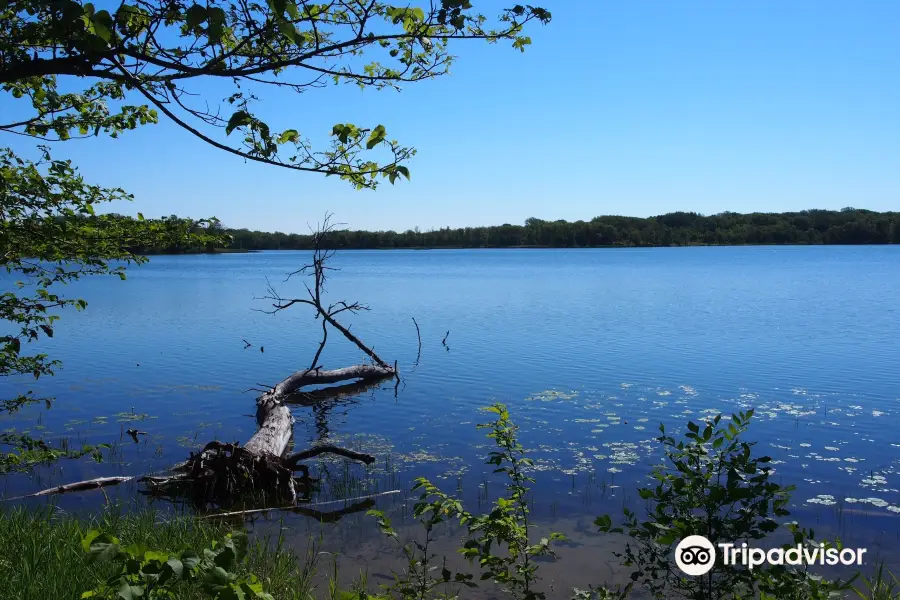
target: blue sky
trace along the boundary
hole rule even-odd
[[[877,210],[900,210],[900,3],[893,1],[614,2],[548,0],[541,5],[553,11],[553,23],[531,29],[533,44],[523,55],[509,46],[464,42],[453,49],[459,58],[451,76],[410,86],[400,93],[344,86],[297,95],[262,91],[273,129],[294,128],[317,137],[339,122],[387,126],[388,134],[420,151],[409,165],[413,180],[359,192],[336,179],[248,163],[210,147],[168,123],[142,129],[115,140],[95,139],[56,146],[56,153],[74,158],[89,181],[123,187],[136,195],[135,203],[119,212],[219,217],[227,226],[302,232],[327,209],[352,228],[393,229],[519,223],[530,217],[576,220],[607,214],[646,216],[673,211],[777,211],[852,206]]]

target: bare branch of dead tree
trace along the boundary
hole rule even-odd
[[[355,314],[362,311],[368,311],[369,307],[358,302],[349,302],[342,300],[326,305],[323,299],[329,271],[340,270],[329,265],[328,261],[335,255],[335,249],[328,249],[328,235],[337,230],[338,224],[332,223],[331,214],[326,213],[324,220],[313,232],[313,257],[311,262],[288,274],[285,281],[296,275],[304,275],[312,278],[312,288],[308,283],[304,282],[308,297],[288,298],[282,297],[267,279],[267,295],[260,299],[272,301],[272,309],[264,312],[275,314],[296,304],[304,304],[312,306],[315,310],[314,319],[323,318],[323,334],[316,353],[308,370],[313,370],[317,365],[327,340],[327,325],[337,329],[344,337],[353,343],[383,369],[391,369],[390,365],[352,333],[348,327],[344,327],[335,317],[344,312]]]

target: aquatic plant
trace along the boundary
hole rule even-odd
[[[790,514],[787,508],[794,486],[782,486],[771,479],[770,457],[754,455],[754,443],[741,439],[753,417],[753,409],[733,415],[727,422],[719,414],[703,424],[688,422],[684,441],[668,435],[661,424],[659,441],[664,446],[665,463],[654,468],[652,476],[656,483],[639,490],[639,497],[646,501],[645,518],[641,520],[633,509],[625,507],[623,526],[614,528],[608,515],[598,517],[594,522],[602,532],[627,534],[628,538],[624,552],[618,553],[625,566],[633,566],[632,580],[649,591],[654,598],[663,599],[674,596],[696,600],[709,600],[754,598],[829,598],[831,593],[848,590],[849,582],[830,582],[814,577],[805,570],[779,566],[745,569],[717,560],[705,575],[687,578],[673,561],[675,544],[690,536],[702,536],[714,543],[762,540],[779,530],[779,521]],[[789,528],[794,544],[813,544],[814,532],[790,523]]]
[[[483,580],[492,580],[515,600],[544,600],[546,594],[534,588],[539,579],[536,558],[553,554],[552,542],[564,539],[561,533],[553,533],[533,543],[528,532],[534,527],[529,521],[528,484],[535,480],[525,473],[533,464],[518,438],[518,426],[514,424],[506,406],[498,403],[483,409],[497,418],[477,427],[489,430],[488,437],[494,441],[495,449],[489,453],[486,462],[506,478],[505,495],[496,499],[487,514],[475,515],[464,510],[460,501],[446,494],[425,478],[418,478],[412,490],[422,490],[413,512],[425,529],[424,543],[416,541],[402,548],[408,561],[405,572],[387,589],[405,599],[425,600],[432,590],[447,583],[474,587],[472,574],[450,572],[444,559],[440,579],[430,576],[436,556],[429,553],[429,546],[435,526],[447,520],[455,519],[468,530],[468,538],[458,551],[471,562],[477,561]],[[381,511],[370,511],[384,534],[397,538],[389,521]]]
[[[853,592],[860,598],[867,600],[900,600],[900,580],[893,573],[885,571],[883,562],[879,564],[872,580],[862,576],[862,588],[854,587]]]

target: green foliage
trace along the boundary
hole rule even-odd
[[[413,516],[418,519],[425,532],[424,541],[415,540],[402,546],[402,552],[406,561],[405,571],[401,573],[394,572],[395,583],[384,588],[391,596],[408,600],[426,600],[436,596],[435,591],[439,588],[454,586],[476,587],[471,574],[455,573],[448,569],[445,556],[440,571],[436,576],[438,566],[434,564],[438,556],[431,552],[430,545],[434,540],[435,527],[444,522],[455,519],[465,520],[471,517],[464,511],[460,501],[444,493],[425,478],[418,477],[411,491],[421,491],[418,500],[414,505]],[[383,511],[371,510],[367,514],[374,517],[382,533],[396,540],[397,535]]]
[[[110,448],[110,444],[84,445],[79,449],[75,450],[64,447],[55,448],[50,446],[42,440],[36,440],[26,434],[4,433],[0,435],[0,446],[12,447],[10,451],[0,453],[0,474],[19,471],[26,471],[39,464],[47,464],[62,459],[74,459],[89,456],[97,462],[103,462],[102,450]]]
[[[88,561],[81,541],[90,530],[109,532],[136,548],[141,546],[180,558],[183,549],[193,548],[202,559],[204,548],[219,551],[222,539],[231,531],[228,523],[216,520],[200,520],[188,515],[179,516],[138,507],[110,506],[96,514],[68,513],[51,506],[28,510],[22,507],[12,508],[0,506],[0,600],[45,600],[51,598],[77,599],[83,591],[96,589],[110,579],[121,575],[123,565],[118,561]],[[241,580],[249,580],[254,573],[265,590],[279,600],[312,600],[313,577],[318,554],[312,541],[305,553],[297,553],[283,544],[283,540],[258,537],[247,546],[246,559],[235,563],[231,572]],[[211,597],[201,577],[174,585],[179,600],[207,600]]]
[[[319,150],[295,128],[280,132],[257,116],[254,104],[260,99],[246,89],[273,86],[298,93],[344,83],[376,89],[399,87],[447,74],[454,58],[448,51],[453,40],[508,41],[520,51],[532,41],[522,33],[529,22],[550,22],[550,12],[537,7],[519,5],[503,10],[493,20],[476,11],[471,1],[446,0],[419,6],[396,6],[376,0],[340,0],[322,4],[288,0],[270,0],[250,5],[224,0],[201,3],[160,1],[122,2],[106,11],[81,0],[28,0],[0,3],[0,29],[6,33],[0,40],[0,88],[13,100],[11,113],[22,116],[0,124],[0,130],[43,139],[65,140],[104,133],[114,136],[140,125],[156,122],[160,113],[202,141],[249,160],[338,177],[358,188],[374,188],[379,180],[410,176],[404,165],[416,152],[387,137],[385,126],[363,127],[347,124],[335,125],[329,145]],[[226,112],[211,107],[210,99],[192,91],[192,85],[205,79],[233,84],[223,102],[233,107]],[[81,91],[61,94],[56,83],[63,76]],[[223,130],[225,141],[214,139],[218,130]]]
[[[483,571],[482,579],[491,578],[516,600],[542,600],[546,594],[534,590],[534,584],[539,578],[537,574],[538,565],[533,559],[543,556],[553,555],[551,543],[564,537],[558,533],[553,533],[533,544],[530,539],[528,530],[533,527],[529,522],[528,484],[535,480],[525,473],[534,462],[525,456],[525,450],[518,440],[518,426],[512,422],[507,407],[502,404],[496,404],[484,410],[497,416],[494,421],[477,426],[489,429],[488,437],[494,440],[497,449],[489,454],[487,464],[495,466],[494,473],[502,473],[507,479],[506,496],[497,498],[488,514],[466,519],[470,537],[461,551],[466,558],[477,560]]]
[[[274,600],[270,594],[264,592],[262,586],[254,575],[241,576],[234,572],[246,553],[246,536],[227,534],[222,541],[215,541],[200,554],[188,547],[175,552],[149,549],[145,544],[132,544],[124,547],[116,537],[95,529],[86,533],[82,539],[82,547],[88,554],[89,562],[115,562],[119,567],[119,571],[94,588],[81,594],[81,598],[119,598],[123,600],[165,598],[177,598],[178,585],[198,580],[203,590],[212,598],[218,600],[242,600],[247,599]]]
[[[497,449],[489,454],[487,464],[494,466],[494,473],[502,473],[507,481],[505,495],[496,499],[489,513],[477,516],[465,511],[460,501],[446,494],[425,478],[417,478],[413,491],[420,490],[420,495],[413,512],[426,531],[424,543],[416,541],[403,547],[408,566],[402,575],[395,574],[396,582],[387,589],[399,598],[422,600],[433,596],[432,591],[441,586],[476,587],[471,574],[449,571],[445,557],[439,578],[430,574],[438,568],[433,563],[437,557],[429,551],[435,526],[450,520],[456,520],[468,530],[468,539],[459,552],[471,562],[477,561],[481,572],[481,580],[491,580],[501,585],[504,591],[517,600],[542,600],[546,594],[533,588],[538,579],[536,557],[553,556],[552,542],[564,539],[560,533],[553,533],[533,544],[528,531],[534,526],[529,523],[528,484],[534,481],[525,471],[533,465],[518,440],[518,426],[513,423],[506,405],[496,404],[484,410],[497,416],[494,421],[478,426],[490,430],[488,437],[494,440]],[[397,535],[382,511],[369,511],[375,517],[382,532],[395,539]]]
[[[772,480],[769,456],[753,456],[754,443],[740,439],[754,415],[752,410],[734,415],[725,422],[720,414],[705,423],[688,422],[684,441],[667,435],[662,424],[659,439],[665,450],[665,463],[655,468],[652,474],[655,484],[639,490],[639,495],[646,503],[645,520],[641,520],[634,511],[624,508],[624,527],[613,528],[610,516],[599,516],[595,522],[600,531],[626,533],[630,540],[621,556],[626,566],[636,566],[631,579],[647,589],[657,599],[676,597],[701,600],[752,598],[757,593],[764,599],[825,599],[833,592],[848,589],[845,582],[829,582],[812,577],[806,570],[785,566],[767,566],[751,570],[728,565],[718,559],[708,574],[698,577],[687,577],[675,566],[673,549],[680,540],[692,535],[704,536],[713,543],[761,540],[779,530],[779,520],[789,516],[787,508],[793,487],[784,487]],[[789,527],[795,544],[813,544],[814,533],[791,523]]]
[[[862,588],[854,587],[853,591],[856,596],[865,600],[900,600],[900,579],[891,573],[885,571],[884,563],[880,563],[872,579],[861,577]]]
[[[623,600],[628,597],[632,587],[628,586],[623,590],[611,590],[602,586],[591,586],[587,589],[575,588],[572,595],[571,600]]]

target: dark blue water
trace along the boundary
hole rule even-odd
[[[900,436],[896,426],[900,405],[900,247],[743,247],[663,249],[382,251],[338,253],[327,291],[332,299],[364,301],[372,310],[347,318],[352,330],[388,361],[398,360],[403,381],[321,409],[297,408],[296,446],[327,440],[375,453],[378,469],[392,473],[391,485],[406,485],[413,475],[424,474],[474,500],[489,470],[480,463],[487,449],[479,408],[494,402],[508,403],[537,464],[535,511],[541,518],[575,523],[611,508],[617,511],[659,456],[654,439],[660,421],[683,432],[686,420],[755,407],[758,416],[749,432],[760,452],[774,456],[778,480],[798,485],[793,511],[812,523],[825,522],[844,535],[898,547]],[[302,305],[274,315],[264,313],[267,278],[284,297],[303,294],[302,278],[283,282],[285,274],[308,260],[306,253],[269,252],[239,255],[159,257],[129,271],[129,279],[93,278],[68,287],[90,303],[87,312],[64,314],[53,340],[39,347],[65,362],[57,376],[26,383],[38,394],[56,396],[52,409],[27,409],[11,423],[54,438],[117,443],[112,460],[98,465],[84,459],[6,480],[7,495],[32,491],[47,484],[106,474],[139,473],[171,465],[210,439],[246,441],[254,431],[252,387],[272,384],[310,363],[318,341],[319,325]],[[363,354],[333,332],[321,363],[328,369],[361,362]],[[122,432],[133,424],[150,434],[136,445]],[[97,503],[97,493],[63,500],[71,505]],[[21,389],[21,382],[4,381],[1,390],[6,396]],[[422,349],[417,365],[418,344],[413,316],[421,327]]]

